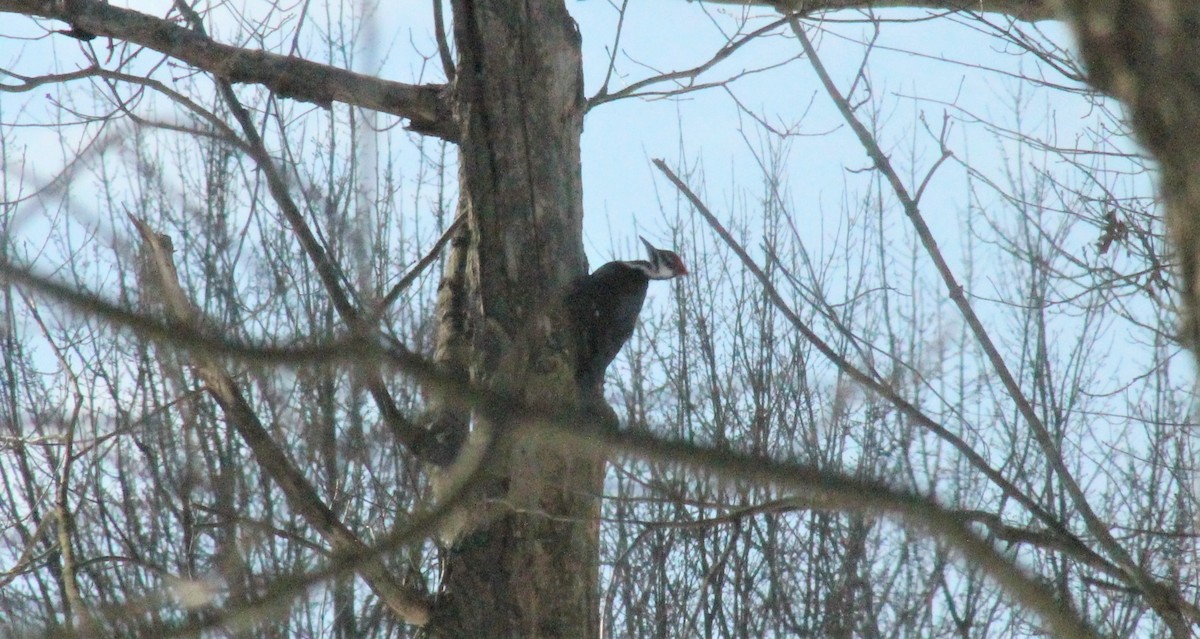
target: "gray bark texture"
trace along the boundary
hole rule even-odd
[[[557,404],[576,395],[569,328],[559,300],[567,284],[586,269],[581,237],[582,212],[580,146],[584,108],[580,40],[576,25],[560,0],[457,2],[453,3],[457,67],[453,98],[460,148],[460,210],[468,222],[454,244],[439,298],[439,358],[443,364],[470,368],[472,382],[539,404]],[[494,452],[473,492],[466,518],[448,540],[440,594],[428,631],[431,637],[547,637],[584,638],[597,636],[597,496],[601,491],[601,460],[585,451],[573,451],[513,434],[516,424],[476,411],[468,448],[492,445]]]

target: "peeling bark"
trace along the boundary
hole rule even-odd
[[[454,97],[460,148],[460,206],[468,225],[450,261],[439,299],[439,359],[467,363],[473,382],[520,397],[533,404],[560,405],[576,395],[570,325],[559,301],[567,283],[586,270],[581,238],[582,211],[580,144],[584,108],[579,32],[561,0],[453,2],[455,43],[459,54]],[[428,628],[431,637],[598,637],[596,504],[601,482],[601,461],[594,455],[512,435],[515,424],[491,423],[478,414],[473,417],[470,448],[489,436],[498,437],[501,463],[494,465],[446,555],[441,597]]]

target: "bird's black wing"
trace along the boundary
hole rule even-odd
[[[639,313],[644,302],[648,281],[644,273],[618,262],[609,262],[590,275],[579,278],[574,282],[567,297],[567,305],[576,326],[578,362],[577,378],[582,387],[589,388],[602,382],[605,371],[634,331]]]

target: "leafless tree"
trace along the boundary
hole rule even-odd
[[[94,1],[0,0],[7,36],[30,38],[0,72],[0,269],[3,297],[0,439],[0,611],[10,636],[402,636],[657,637],[864,636],[1188,636],[1200,620],[1194,571],[1190,360],[1179,353],[1200,343],[1190,322],[1179,338],[1174,318],[1196,316],[1194,125],[1192,12],[1188,3],[1065,3],[1062,15],[1079,29],[1080,58],[1038,29],[1057,9],[1045,2],[949,2],[701,4],[722,42],[672,70],[641,59],[625,35],[630,3],[613,3],[610,33],[580,33],[562,2],[433,2],[427,40],[406,45],[423,52],[407,83],[378,78],[373,22],[384,8],[367,3],[237,6],[177,2],[157,15]],[[695,272],[654,303],[611,376],[606,402],[578,393],[562,290],[585,269],[580,141],[585,117],[621,101],[685,100],[714,94],[731,106],[757,174],[727,188],[691,154],[683,127],[677,156],[645,166],[659,177],[659,205]],[[952,22],[1021,57],[1023,72],[972,67],[1089,108],[1082,134],[1068,142],[1026,120],[1037,110],[1019,92],[987,114],[910,92],[885,91],[875,69],[881,34]],[[839,201],[816,206],[788,166],[805,137],[836,136],[850,149]],[[744,99],[743,82],[805,73],[817,90],[783,118]],[[581,36],[611,42],[597,90],[585,92]],[[854,63],[831,65],[822,53],[833,38],[853,43]],[[815,133],[798,123],[818,103],[838,122]],[[1135,134],[1161,166],[1161,200],[1150,191],[1151,162],[1130,141]],[[729,68],[762,45],[777,57]]]

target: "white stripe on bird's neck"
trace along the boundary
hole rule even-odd
[[[661,280],[672,279],[677,274],[663,260],[656,260],[652,262],[641,260],[622,262],[631,268],[641,271],[646,274],[649,279],[656,280]]]

